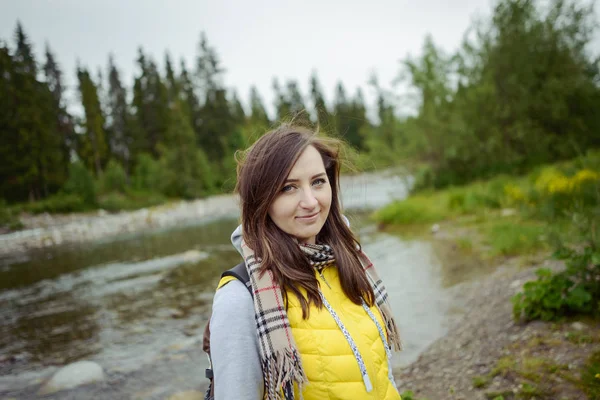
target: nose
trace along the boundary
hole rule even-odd
[[[311,189],[306,189],[304,190],[303,191],[302,198],[300,202],[300,206],[303,208],[308,209],[314,209],[318,204],[318,202]]]

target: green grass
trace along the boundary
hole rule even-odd
[[[489,376],[474,376],[472,380],[473,387],[478,389],[483,388],[488,386],[491,380]]]
[[[157,193],[149,193],[132,191],[130,190],[125,194],[113,192],[107,194],[99,197],[98,203],[98,207],[107,211],[114,212],[122,210],[133,210],[157,205],[165,203],[168,199],[164,196]]]
[[[482,233],[484,233],[487,242],[491,247],[491,255],[496,256],[502,255],[507,256],[533,253],[547,248],[545,234],[547,227],[543,224],[530,221],[524,221],[515,219],[509,220],[496,220],[481,227]]]
[[[428,400],[425,398],[417,398],[412,391],[408,390],[406,391],[404,391],[401,395],[402,400]]]
[[[586,362],[581,374],[580,388],[586,393],[589,399],[600,399],[600,351],[596,351],[590,356]]]
[[[440,196],[435,194],[430,196],[422,195],[412,196],[403,201],[393,203],[377,211],[374,216],[375,220],[381,223],[388,224],[404,225],[421,224],[426,224],[438,222],[448,217],[449,213],[444,201],[440,201]]]
[[[402,201],[395,202],[377,211],[374,215],[374,219],[378,222],[385,224],[403,225],[428,224],[467,215],[474,215],[486,213],[490,210],[497,210],[507,205],[504,196],[504,186],[512,180],[506,176],[501,176],[488,181],[478,181],[462,187],[454,187],[438,191],[421,191]]]
[[[519,390],[515,393],[509,390],[491,391],[484,393],[488,399],[495,399],[500,396],[504,396],[509,398],[530,399],[536,398],[541,399],[549,398],[551,394],[548,384],[548,377],[561,371],[568,368],[567,366],[555,364],[552,360],[536,357],[522,357],[518,360],[512,357],[507,356],[501,358],[496,362],[496,366],[487,375],[474,377],[472,382],[474,388],[481,389],[486,388],[494,377],[501,376],[516,383],[520,383]]]

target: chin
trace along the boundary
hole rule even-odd
[[[316,237],[320,231],[321,230],[312,230],[310,231],[305,231],[299,232],[295,235],[294,236],[300,241],[304,243],[308,240],[307,239],[314,237]]]

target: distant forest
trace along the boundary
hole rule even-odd
[[[370,84],[376,89],[375,120],[369,120],[361,89],[349,95],[339,82],[333,102],[326,103],[317,74],[310,77],[310,93],[300,93],[298,81],[273,82],[275,118],[271,121],[259,92],[252,87],[245,111],[236,92],[226,89],[223,64],[207,37],[201,34],[194,66],[166,57],[159,63],[139,48],[134,82],[123,82],[113,59],[109,54],[106,67],[94,75],[87,66],[78,65],[76,75],[82,116],[68,113],[62,72],[49,44],[43,60],[36,59],[24,27],[18,22],[12,39],[0,41],[0,202],[6,206],[29,203],[43,204],[37,210],[68,212],[94,208],[121,209],[159,203],[170,198],[192,199],[230,190],[235,183],[235,152],[281,121],[296,118],[320,127],[324,134],[345,139],[352,161],[363,169],[399,164],[422,165],[416,173],[420,185],[435,187],[455,185],[499,174],[520,174],[539,164],[575,156],[600,145],[600,52],[589,45],[597,35],[597,24],[592,3],[562,0],[545,1],[501,0],[496,3],[488,19],[475,21],[466,31],[463,42],[455,54],[444,54],[430,36],[425,38],[420,55],[405,58],[398,64],[398,78],[411,86],[418,114],[399,118],[395,100],[403,95],[380,87],[374,78]]]

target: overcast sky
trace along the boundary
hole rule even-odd
[[[51,45],[70,85],[74,84],[76,59],[95,72],[99,66],[106,70],[108,53],[112,52],[126,84],[131,87],[136,70],[134,62],[138,47],[142,46],[163,68],[164,53],[167,49],[178,66],[182,56],[187,62],[188,68],[192,67],[201,30],[206,33],[209,43],[215,47],[226,71],[225,82],[229,88],[236,88],[241,99],[247,102],[250,85],[256,85],[268,106],[273,102],[272,80],[275,76],[281,80],[296,78],[306,96],[311,71],[316,70],[328,100],[332,100],[336,81],[342,81],[350,94],[360,85],[369,96],[367,82],[372,71],[377,73],[382,86],[387,87],[398,72],[399,60],[409,54],[418,54],[425,35],[430,33],[438,45],[450,53],[458,47],[464,33],[475,16],[489,15],[493,2],[489,0],[315,0],[293,1],[279,0],[257,1],[231,0],[212,1],[200,0],[126,0],[0,0],[0,39],[12,41],[16,21],[20,20],[41,57],[45,41]]]

